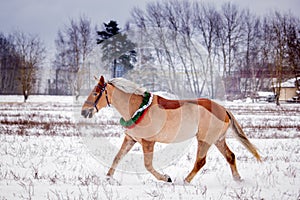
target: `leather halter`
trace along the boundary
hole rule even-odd
[[[96,99],[94,103],[89,101],[85,101],[86,104],[93,105],[97,112],[100,110],[97,107],[97,105],[99,101],[103,94],[103,92],[105,92],[107,105],[110,107],[110,105],[107,94],[107,90],[106,89],[107,83],[106,83],[102,86],[98,84],[96,87],[97,87],[96,91],[96,93],[98,88],[100,90],[99,94]]]

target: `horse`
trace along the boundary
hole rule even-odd
[[[249,150],[258,161],[262,161],[256,147],[251,143],[243,131],[236,119],[230,111],[212,100],[205,98],[201,98],[190,100],[172,100],[166,99],[161,96],[150,93],[145,89],[130,81],[123,78],[114,78],[106,82],[103,76],[101,76],[97,84],[87,98],[82,107],[81,115],[86,118],[90,118],[101,109],[107,106],[113,105],[116,110],[122,115],[120,122],[126,129],[124,140],[119,151],[115,157],[111,166],[107,173],[107,178],[112,178],[116,168],[121,159],[128,153],[135,143],[140,143],[143,151],[145,168],[158,180],[169,182],[173,182],[169,175],[159,173],[152,165],[154,148],[155,143],[159,142],[168,144],[185,141],[194,137],[197,139],[198,146],[195,163],[191,171],[184,180],[188,183],[190,183],[199,170],[205,165],[207,152],[212,145],[215,145],[228,162],[230,166],[232,174],[234,180],[241,181],[241,177],[237,170],[235,154],[230,150],[226,143],[225,138],[227,130],[231,127],[235,136],[247,150]]]

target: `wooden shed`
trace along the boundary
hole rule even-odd
[[[281,84],[281,89],[279,99],[281,101],[286,101],[291,99],[297,95],[296,92],[297,91],[296,84],[295,85],[296,79],[294,78],[292,79],[290,79],[282,83]]]

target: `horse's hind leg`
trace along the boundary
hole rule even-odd
[[[228,147],[225,141],[225,138],[223,138],[215,143],[216,146],[222,154],[226,159],[230,166],[234,180],[239,181],[241,180],[241,178],[237,170],[236,164],[235,155]]]
[[[152,163],[153,159],[153,155],[154,147],[155,142],[150,141],[142,140],[142,145],[144,156],[144,160],[145,168],[151,173],[159,180],[165,181],[168,182],[172,182],[171,178],[167,175],[163,175],[157,172],[153,167]]]
[[[190,183],[191,181],[200,169],[205,165],[206,161],[206,156],[207,152],[210,147],[211,146],[207,143],[203,141],[199,140],[198,143],[198,147],[196,159],[194,166],[192,170],[188,176],[185,179],[186,182]]]

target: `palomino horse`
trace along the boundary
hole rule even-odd
[[[139,142],[142,146],[144,157],[145,168],[159,180],[171,182],[171,178],[167,175],[161,174],[153,168],[152,163],[154,146],[156,142],[167,143],[171,143],[180,142],[196,136],[198,143],[198,147],[195,164],[192,170],[184,180],[189,183],[204,165],[206,161],[206,155],[211,145],[214,144],[227,160],[230,166],[234,180],[242,180],[236,167],[235,155],[228,147],[225,141],[225,136],[227,129],[231,126],[236,137],[254,156],[259,161],[261,161],[260,157],[255,146],[251,144],[233,115],[222,106],[208,99],[203,98],[192,100],[169,100],[157,95],[150,94],[146,90],[127,80],[122,78],[114,78],[106,83],[102,75],[100,80],[86,100],[82,108],[81,114],[85,117],[91,117],[102,108],[112,104],[122,117],[120,123],[127,128],[122,146],[113,161],[112,165],[106,176],[112,177],[119,162],[126,153],[128,153],[135,143]]]

